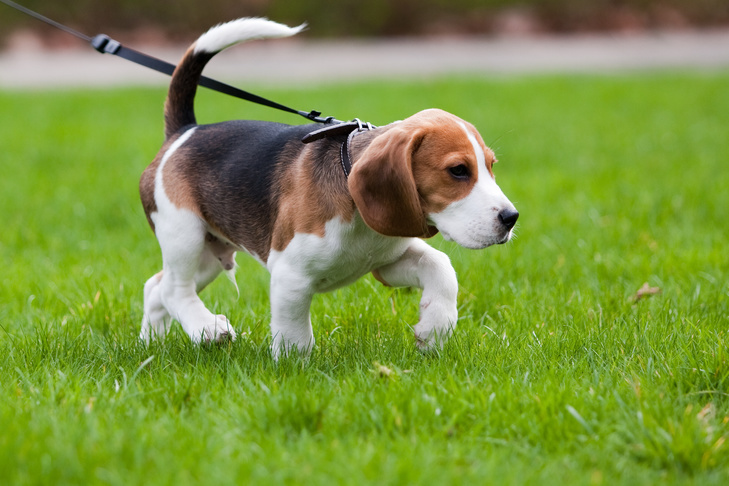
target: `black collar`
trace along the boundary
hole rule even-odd
[[[347,135],[340,148],[340,163],[346,177],[348,177],[351,171],[351,161],[352,161],[350,148],[351,142],[357,134],[374,129],[375,127],[369,123],[364,123],[357,118],[350,122],[333,124],[314,131],[302,138],[303,143],[310,143],[324,138]]]

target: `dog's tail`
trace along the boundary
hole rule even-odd
[[[305,25],[293,28],[262,18],[243,18],[215,26],[200,37],[190,47],[173,73],[165,106],[165,137],[169,138],[183,127],[192,124],[196,124],[194,109],[194,99],[200,77],[205,66],[215,54],[238,43],[256,39],[277,38],[292,36],[304,29]]]

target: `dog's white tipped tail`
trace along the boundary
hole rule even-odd
[[[189,48],[173,74],[165,107],[165,135],[168,139],[185,127],[196,124],[196,120],[194,112],[194,99],[199,81],[203,70],[208,61],[219,52],[226,48],[238,43],[250,40],[287,37],[294,35],[305,28],[305,24],[294,28],[262,18],[243,18],[215,26],[204,34]]]
[[[297,34],[306,28],[305,24],[295,27],[291,27],[263,18],[242,18],[212,27],[208,32],[199,37],[195,45],[195,52],[217,53],[238,43],[252,40],[289,37]]]

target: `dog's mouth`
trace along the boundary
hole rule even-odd
[[[513,230],[508,230],[503,236],[497,244],[501,245],[504,244],[508,243],[511,239],[513,235]]]
[[[501,245],[508,243],[510,240],[511,239],[509,235],[506,236],[496,243],[496,244]]]
[[[439,231],[446,241],[451,241],[467,249],[473,249],[475,250],[484,249],[490,246],[506,244],[510,241],[513,235],[513,224],[508,226],[498,221],[478,220],[462,222],[463,221],[454,221],[453,218],[444,218],[440,215],[436,218],[429,214],[427,218],[428,229],[432,231],[432,235]]]
[[[465,238],[455,238],[451,236],[448,232],[441,230],[441,233],[446,241],[450,241],[454,242],[463,247],[467,249],[471,249],[476,250],[487,248],[487,247],[499,242],[491,240],[482,240],[474,238],[469,236]]]
[[[472,249],[476,250],[483,249],[493,245],[502,245],[507,243],[511,240],[513,233],[511,229],[502,234],[494,235],[490,237],[481,238],[475,237],[471,235],[467,235],[455,238],[445,230],[441,229],[440,232],[445,240],[454,242],[467,249]]]

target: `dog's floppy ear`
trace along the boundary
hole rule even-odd
[[[434,227],[428,226],[420,200],[412,170],[413,155],[421,143],[424,133],[418,130],[409,130],[405,127],[394,127],[373,140],[370,144],[354,162],[348,181],[349,190],[364,221],[371,228],[382,235],[405,237],[430,237],[438,232]]]

